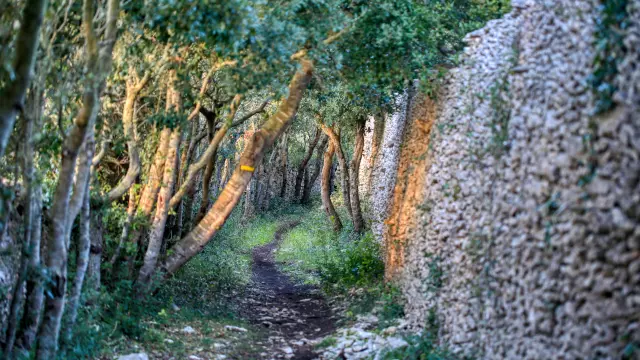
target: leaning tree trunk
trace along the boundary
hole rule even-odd
[[[46,360],[55,358],[57,351],[61,318],[65,306],[68,252],[66,235],[68,234],[68,215],[71,189],[73,184],[74,170],[79,151],[83,144],[88,131],[93,128],[100,106],[100,92],[106,78],[110,71],[112,51],[117,35],[117,21],[119,13],[119,0],[109,0],[107,5],[106,22],[104,33],[104,48],[99,50],[98,41],[93,23],[95,12],[93,0],[85,0],[83,7],[83,23],[87,56],[87,66],[90,74],[82,99],[82,106],[75,120],[74,125],[64,141],[58,181],[54,195],[51,209],[52,235],[49,240],[48,247],[47,266],[52,284],[51,289],[51,296],[47,297],[45,303],[42,322],[39,329],[36,356],[37,360]]]
[[[321,191],[323,207],[326,213],[333,225],[334,231],[339,232],[343,226],[338,214],[331,200],[330,191],[332,161],[335,151],[335,146],[331,141],[327,150],[324,155],[324,161],[322,171],[322,182]]]
[[[350,180],[348,164],[344,153],[342,149],[340,135],[334,131],[334,129],[323,124],[321,124],[322,129],[329,138],[331,143],[333,144],[340,168],[341,176],[341,185],[343,196],[343,200],[346,208],[347,208],[349,216],[353,221],[353,214],[351,206],[350,191]]]
[[[265,150],[274,144],[276,139],[291,122],[297,112],[300,102],[311,79],[313,71],[313,64],[305,58],[301,59],[302,67],[295,75],[290,85],[288,98],[281,103],[276,113],[267,120],[260,130],[254,133],[250,142],[245,148],[238,164],[231,178],[214,204],[202,220],[189,234],[173,247],[172,252],[163,263],[162,267],[165,277],[171,276],[185,263],[202,250],[206,244],[210,241],[225,222],[238,202],[251,178],[255,168],[261,161]]]
[[[364,231],[364,222],[361,208],[359,192],[359,179],[360,167],[364,146],[364,139],[365,123],[361,121],[356,126],[356,135],[353,158],[351,162],[351,205],[353,216],[354,231],[361,233]]]
[[[39,41],[41,27],[47,5],[47,0],[25,0],[20,29],[15,44],[15,55],[11,68],[13,72],[13,78],[0,91],[0,157],[3,157],[18,113],[23,110],[23,104],[27,90],[31,80],[36,58]]]
[[[317,159],[314,166],[313,173],[310,175],[308,175],[309,168],[305,173],[305,177],[303,190],[301,200],[301,204],[308,204],[310,201],[311,191],[321,171],[323,163],[323,156],[327,142],[329,137],[323,136],[317,151]]]
[[[137,279],[136,292],[139,298],[143,297],[145,291],[148,287],[152,275],[155,269],[162,245],[164,232],[169,209],[169,203],[176,177],[176,169],[181,137],[181,129],[176,127],[171,136],[169,153],[166,160],[162,182],[162,186],[158,196],[156,207],[156,212],[149,233],[149,244],[144,258],[144,262]]]
[[[147,182],[141,194],[136,213],[139,218],[148,219],[154,207],[161,184],[161,180],[168,150],[171,133],[171,129],[165,128],[161,131],[159,141],[153,161],[150,168]],[[141,239],[147,227],[140,226],[131,233],[130,240],[134,248],[141,251]],[[134,253],[126,255],[129,275],[134,273],[136,254],[134,249]]]
[[[315,134],[308,147],[306,153],[297,170],[296,181],[294,187],[294,199],[298,199],[300,197],[301,187],[308,163],[312,156],[315,148],[322,134],[321,129],[317,128]]]

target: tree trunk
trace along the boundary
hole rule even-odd
[[[353,216],[354,231],[360,233],[364,232],[364,222],[361,208],[359,192],[359,177],[360,167],[364,146],[364,140],[365,122],[360,121],[356,126],[356,136],[354,148],[354,154],[351,163],[351,205]]]
[[[29,250],[28,274],[26,280],[26,301],[19,329],[16,338],[16,347],[25,358],[34,344],[40,318],[41,310],[44,299],[42,277],[40,276],[41,256],[42,212],[42,188],[41,181],[35,178],[35,167],[33,161],[35,154],[32,130],[42,128],[42,115],[44,96],[44,89],[39,85],[37,88],[31,88],[28,100],[29,123],[33,124],[30,131],[28,123],[25,129],[25,157],[24,178],[26,190],[31,201],[30,208],[25,207],[25,233],[27,224],[31,227],[28,238],[24,238]]]
[[[33,136],[34,134],[34,119],[29,117],[23,117],[24,121],[24,126],[23,163],[23,183],[26,193],[24,200],[23,240],[21,261],[12,295],[7,322],[7,327],[3,352],[7,358],[11,358],[18,328],[19,313],[22,307],[23,295],[23,286],[27,278],[31,257],[33,257],[33,245],[32,234],[34,227],[32,223],[34,219],[33,215],[35,211],[34,206],[35,206],[33,186],[35,179],[34,152]]]
[[[297,112],[300,102],[311,79],[313,71],[313,66],[311,62],[305,59],[301,59],[302,67],[295,75],[290,85],[288,98],[281,103],[276,113],[268,119],[259,131],[255,132],[251,140],[244,150],[238,165],[229,181],[212,207],[198,225],[172,249],[172,254],[168,256],[162,266],[165,276],[171,276],[185,263],[202,250],[206,244],[210,241],[225,222],[242,195],[255,170],[255,166],[259,164],[266,148],[272,146],[276,139],[291,122]]]
[[[28,275],[26,285],[26,302],[24,308],[24,313],[22,317],[19,330],[16,337],[16,347],[23,355],[29,353],[36,339],[36,335],[40,319],[42,305],[44,301],[43,280],[40,274],[40,261],[42,226],[42,188],[40,183],[37,181],[32,184],[32,199],[33,203],[30,224],[32,228],[30,236],[30,242],[29,246],[30,252]]]
[[[168,150],[171,133],[171,129],[165,128],[161,131],[159,142],[154,156],[154,160],[149,171],[149,177],[140,197],[136,214],[137,218],[148,219],[154,207],[161,184],[161,180]],[[130,242],[139,250],[141,250],[141,239],[146,230],[146,226],[140,226],[132,232]],[[130,275],[134,273],[136,254],[134,249],[134,254],[127,254],[127,262]]]
[[[68,310],[68,317],[65,332],[64,341],[68,342],[71,340],[73,331],[77,317],[80,298],[82,291],[85,276],[88,265],[91,244],[90,211],[90,204],[89,181],[87,181],[83,204],[81,212],[80,227],[80,232],[78,244],[78,257],[76,261],[76,271],[73,285],[70,296]]]
[[[349,216],[353,221],[353,214],[351,206],[350,191],[350,180],[348,164],[346,158],[342,149],[340,135],[334,131],[334,129],[323,124],[321,124],[322,129],[329,138],[331,143],[334,145],[335,152],[337,156],[340,167],[341,175],[341,185],[343,196],[343,200],[346,208],[347,208]]]
[[[91,238],[89,260],[87,275],[87,282],[95,293],[99,293],[101,285],[101,272],[100,274],[102,257],[103,237],[103,213],[100,211],[91,211]]]
[[[119,242],[117,247],[114,252],[110,261],[109,262],[111,266],[111,272],[114,279],[117,278],[119,270],[119,263],[120,257],[122,250],[129,239],[129,236],[132,223],[134,219],[137,202],[135,189],[133,187],[129,189],[129,195],[127,211],[127,217],[124,224]]]
[[[100,92],[106,77],[110,71],[112,51],[117,35],[117,20],[119,12],[119,0],[108,0],[104,40],[105,46],[100,52],[93,22],[95,12],[93,0],[85,0],[83,7],[83,25],[85,33],[86,49],[88,59],[87,64],[90,75],[83,95],[82,106],[76,118],[74,125],[64,141],[58,181],[54,195],[51,210],[52,233],[47,248],[48,252],[47,265],[51,281],[51,296],[46,298],[42,322],[39,329],[36,355],[36,359],[43,360],[55,358],[57,352],[60,323],[65,304],[67,273],[67,264],[68,252],[66,239],[70,196],[73,181],[74,169],[79,151],[84,142],[88,130],[93,129],[100,105]]]
[[[36,58],[39,43],[40,31],[47,5],[47,0],[26,0],[24,5],[20,29],[15,44],[15,55],[12,66],[13,74],[13,79],[0,90],[0,157],[3,157],[18,113],[23,110],[23,104],[27,90],[31,80]]]
[[[301,187],[303,180],[304,174],[306,170],[308,163],[312,156],[315,148],[322,134],[321,129],[317,128],[314,136],[310,143],[305,156],[298,167],[297,172],[296,180],[294,190],[294,199],[298,199],[300,197]]]
[[[288,135],[289,134],[285,133],[282,138],[282,145],[281,154],[280,161],[281,159],[282,179],[280,191],[280,198],[284,199],[286,195],[288,172]]]
[[[339,232],[343,226],[338,214],[332,202],[330,195],[331,171],[333,158],[335,151],[335,147],[333,142],[330,142],[327,150],[324,155],[324,161],[322,171],[322,184],[321,189],[322,201],[324,209],[331,222],[333,223],[334,232]]]
[[[301,200],[301,204],[308,204],[310,201],[311,191],[321,171],[323,163],[323,155],[328,141],[328,137],[323,136],[317,151],[317,159],[314,166],[313,173],[305,178],[302,196]],[[305,172],[308,174],[309,169]]]
[[[169,203],[176,178],[176,168],[179,148],[182,135],[180,128],[176,128],[171,135],[170,147],[164,168],[164,173],[162,181],[162,186],[159,193],[156,208],[156,212],[149,233],[149,244],[144,258],[144,262],[137,279],[137,296],[141,298],[147,288],[155,269],[162,245],[164,232],[169,209]]]
[[[135,106],[138,96],[142,90],[150,80],[150,75],[147,73],[142,80],[135,80],[135,70],[130,68],[130,75],[127,82],[125,102],[123,110],[122,121],[123,125],[124,135],[127,141],[127,146],[129,157],[129,166],[127,172],[123,178],[107,195],[109,202],[119,199],[125,194],[134,183],[139,175],[141,170],[141,164],[136,135],[134,130],[135,122]]]

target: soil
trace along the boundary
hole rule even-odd
[[[254,345],[258,345],[259,350],[252,354],[246,354],[241,358],[271,359],[291,359],[302,360],[313,359],[317,357],[309,340],[328,335],[335,330],[335,322],[331,310],[319,289],[313,286],[298,283],[280,271],[275,263],[274,252],[278,247],[285,233],[300,223],[298,222],[288,222],[280,225],[275,234],[273,241],[263,246],[255,248],[253,252],[252,282],[244,294],[245,300],[241,308],[241,315],[250,323],[264,330],[260,339],[256,339]]]

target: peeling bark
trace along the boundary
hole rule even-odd
[[[343,226],[338,214],[332,202],[330,195],[330,190],[332,161],[335,151],[335,147],[333,142],[330,142],[327,150],[324,155],[324,159],[322,171],[322,182],[321,191],[323,207],[333,226],[335,232],[339,232]]]

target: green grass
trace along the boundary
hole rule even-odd
[[[349,223],[340,233],[335,233],[321,206],[314,205],[299,219],[302,223],[287,233],[280,247],[276,253],[276,260],[281,263],[285,271],[307,282],[321,285],[327,290],[339,290],[359,286],[368,286],[380,281],[384,272],[384,265],[381,257],[380,248],[370,232],[361,235],[354,233]],[[342,213],[341,218],[345,224],[348,218],[343,208],[339,208]]]

